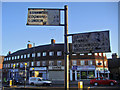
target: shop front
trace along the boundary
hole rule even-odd
[[[64,81],[64,66],[49,66],[48,68],[49,72],[48,70],[49,74],[49,79],[53,81]]]
[[[31,67],[30,70],[30,77],[42,77],[44,79],[48,79],[48,72],[47,67]]]
[[[97,66],[96,71],[96,76],[94,77],[105,77],[109,79],[109,78],[110,70],[109,72],[108,68],[103,69],[103,67],[99,67],[99,69]]]
[[[71,81],[75,81],[83,79],[91,79],[95,77],[95,66],[72,66],[72,69],[70,69],[70,79]]]

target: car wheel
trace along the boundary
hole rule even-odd
[[[44,82],[43,86],[47,86],[46,82],[45,84]]]
[[[114,83],[112,82],[110,82],[110,86],[114,86]]]
[[[34,85],[34,83],[31,83],[31,85]]]
[[[96,82],[95,81],[94,86],[98,86],[98,83]]]

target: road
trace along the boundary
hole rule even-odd
[[[46,86],[36,86],[26,85],[25,89],[24,86],[25,85],[18,85],[15,87],[4,87],[4,89],[2,90],[14,90],[12,89],[16,90],[23,89],[21,90],[26,89],[32,90],[32,89],[36,90],[40,89],[41,90],[59,90],[57,89],[62,90],[63,89],[64,90],[64,85],[60,85],[56,84],[58,85]],[[120,86],[119,85],[111,86],[96,86],[88,85],[84,85],[85,90],[90,90],[94,89],[96,89],[94,90],[99,89],[112,90],[120,90]],[[72,90],[78,90],[77,86],[78,87],[77,85],[70,85],[70,90],[74,89]],[[89,88],[90,89],[88,89],[88,88]]]

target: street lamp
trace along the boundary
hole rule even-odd
[[[14,84],[14,77],[15,71],[14,73],[15,65],[14,63],[13,65],[13,86]]]
[[[27,63],[25,63],[25,81],[24,88],[26,85],[26,69]]]
[[[28,41],[29,42],[32,43],[34,48],[33,48],[33,51],[35,55],[35,43],[34,42]],[[33,64],[35,62],[35,56],[33,57]],[[33,68],[32,68],[33,69]],[[34,71],[34,70],[33,71]],[[34,73],[34,72],[33,72]]]

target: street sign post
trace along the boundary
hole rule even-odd
[[[66,5],[65,4],[64,9],[47,9],[43,8],[45,9],[35,8],[28,8],[28,13],[27,24],[25,25],[31,25],[46,26],[64,26],[64,52],[65,66],[65,70],[64,68],[65,72],[64,83],[65,90],[68,90],[69,88],[69,53],[68,55],[69,51],[68,36],[68,6]],[[63,10],[64,12],[64,24],[61,24],[60,21],[60,11]]]
[[[102,52],[100,53],[106,52],[110,52],[110,46],[109,35],[109,31],[101,31],[99,32],[95,32],[85,33],[73,34],[72,39],[72,49],[74,53],[99,53]]]

